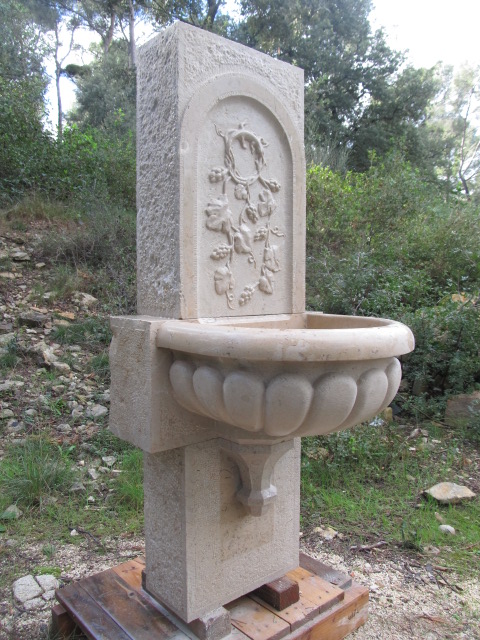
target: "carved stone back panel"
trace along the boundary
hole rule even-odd
[[[183,24],[178,23],[140,49],[138,77],[137,204],[138,312],[146,315],[189,319],[215,317],[300,313],[305,310],[305,203],[303,137],[303,72],[245,47]]]
[[[181,261],[185,282],[189,282],[187,317],[215,317],[293,313],[296,307],[295,282],[304,277],[302,266],[295,273],[294,264],[302,265],[299,259],[295,260],[296,251],[303,258],[303,225],[298,216],[304,212],[298,201],[302,190],[295,189],[295,176],[302,159],[296,147],[295,130],[286,112],[277,103],[274,114],[275,96],[243,74],[230,74],[206,85],[192,99],[192,107],[186,111],[181,130],[195,131],[194,142],[183,144],[183,205],[187,220],[191,220],[193,255],[182,255]],[[215,89],[221,93],[214,101]]]

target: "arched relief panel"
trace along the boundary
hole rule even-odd
[[[286,109],[271,91],[245,75],[229,73],[203,85],[187,106],[182,122],[180,147],[181,153],[181,274],[183,297],[182,318],[215,317],[296,313],[304,311],[305,219],[305,174],[303,148],[303,132],[297,131]]]

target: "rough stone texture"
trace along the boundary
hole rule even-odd
[[[480,413],[480,391],[476,391],[470,394],[462,394],[449,398],[447,404],[445,415],[445,419],[448,421],[459,419],[472,419],[472,414],[471,410],[476,408]]]
[[[41,586],[36,581],[32,575],[26,575],[16,580],[13,584],[13,593],[16,600],[23,604],[27,601],[36,598],[42,594],[43,590]]]
[[[164,320],[147,317],[116,317],[111,319],[113,337],[110,349],[111,387],[110,429],[119,437],[126,440],[148,452],[153,453],[214,437],[209,428],[212,422],[206,418],[190,413],[179,406],[171,395],[168,373],[172,357],[169,352],[157,348],[155,344],[156,332]]]
[[[46,601],[41,597],[35,597],[35,598],[28,600],[23,603],[23,606],[26,611],[30,611],[35,610],[42,608],[46,606]]]
[[[137,121],[138,140],[137,185],[138,211],[137,240],[138,266],[138,311],[142,314],[179,318],[266,313],[298,312],[304,310],[304,212],[305,208],[303,138],[303,71],[242,46],[181,23],[177,23],[139,50]],[[210,254],[226,236],[205,227],[207,204],[217,201],[222,189],[208,173],[224,164],[224,140],[215,132],[215,126],[226,135],[241,124],[258,138],[247,137],[246,145],[257,159],[263,152],[267,166],[261,178],[278,182],[255,193],[255,200],[264,198],[261,221],[267,221],[267,208],[272,199],[278,204],[271,225],[278,225],[279,234],[274,238],[279,254],[262,254],[262,242],[253,242],[254,225],[245,216],[242,225],[238,226],[242,195],[229,186],[228,196],[236,226],[235,272],[238,282],[236,297],[250,281],[253,265],[246,247],[252,247],[258,266],[266,259],[273,268],[278,297],[256,290],[251,303],[242,305],[236,302],[234,310],[228,306],[213,280],[214,272],[226,260],[212,261]],[[237,169],[243,175],[250,175],[254,166],[251,154],[239,151],[242,140],[239,133],[231,143],[237,158]],[[261,288],[268,289],[270,284],[263,281]],[[262,139],[269,144],[264,153]]]
[[[192,621],[189,625],[189,627],[200,640],[220,640],[231,633],[232,631],[230,616],[229,611],[223,607],[221,607],[209,613],[205,616]]]
[[[53,575],[49,574],[43,575],[37,575],[35,578],[38,583],[44,591],[50,591],[59,588],[60,584],[57,578]]]
[[[476,494],[467,487],[449,482],[443,482],[435,485],[424,492],[426,494],[432,497],[440,503],[449,504],[453,504],[472,499],[476,497]]]
[[[146,545],[146,583],[148,591],[187,622],[203,616],[216,608],[281,576],[298,565],[300,441],[295,439],[295,447],[286,453],[274,469],[273,482],[278,492],[277,499],[261,517],[252,517],[235,497],[240,481],[238,469],[222,450],[222,440],[218,439],[153,455],[145,454],[145,523]]]

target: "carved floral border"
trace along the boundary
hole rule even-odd
[[[224,141],[224,166],[212,168],[209,173],[210,183],[222,183],[222,193],[210,199],[205,210],[207,217],[205,224],[209,230],[224,234],[226,240],[214,248],[210,256],[211,260],[220,261],[225,260],[225,264],[214,271],[214,286],[217,294],[226,296],[228,308],[235,309],[235,280],[233,272],[233,265],[236,254],[246,256],[249,264],[253,265],[258,274],[257,280],[245,286],[238,298],[238,304],[242,306],[248,303],[257,290],[269,295],[274,293],[274,273],[281,270],[277,245],[271,243],[272,237],[285,237],[284,233],[276,226],[271,226],[271,217],[276,213],[277,203],[273,195],[278,192],[281,187],[277,180],[263,177],[262,173],[266,166],[264,149],[268,144],[263,138],[246,129],[244,122],[236,128],[224,132],[215,126],[216,132]],[[254,160],[255,172],[249,176],[242,176],[237,169],[234,148],[235,141],[239,143],[242,149],[250,150]],[[262,263],[258,267],[253,251],[253,242],[264,242]],[[230,205],[227,193],[227,185],[233,181],[235,202]],[[256,203],[252,197],[251,186],[260,184],[261,189]],[[238,212],[237,223],[232,208]]]

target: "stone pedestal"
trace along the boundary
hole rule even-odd
[[[300,439],[293,441],[275,467],[272,476],[277,492],[276,499],[259,518],[249,514],[247,508],[235,497],[242,483],[238,466],[233,460],[228,450],[229,443],[217,437],[208,441],[155,454],[145,454],[145,526],[146,548],[146,589],[157,599],[184,620],[189,622],[230,601],[286,573],[298,565],[300,458]]]

